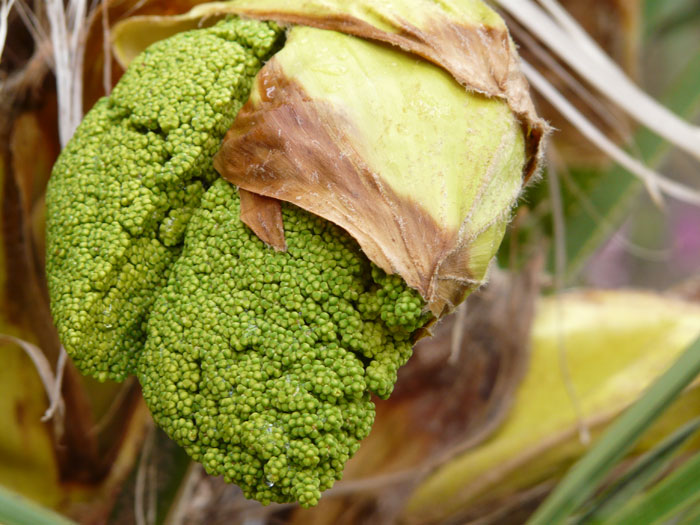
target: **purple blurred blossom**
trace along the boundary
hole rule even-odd
[[[679,206],[675,211],[672,223],[672,233],[674,240],[672,265],[677,267],[681,272],[697,272],[700,268],[700,209],[689,206]]]

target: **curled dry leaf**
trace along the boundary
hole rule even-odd
[[[285,251],[286,247],[281,208],[277,200],[255,193],[240,189],[239,191],[241,211],[240,216],[241,220],[254,231],[257,236],[266,243],[279,251]]]

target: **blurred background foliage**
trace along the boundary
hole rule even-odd
[[[69,362],[63,370],[62,404],[48,422],[41,419],[49,405],[50,389],[36,368],[55,372],[60,346],[49,316],[43,266],[43,193],[59,148],[55,83],[47,62],[49,44],[38,44],[26,24],[28,10],[46,23],[42,0],[11,11],[7,44],[0,67],[0,335],[0,353],[0,487],[0,523],[63,523],[59,514],[85,524],[218,523],[360,524],[365,523],[556,523],[698,523],[699,392],[695,381],[700,355],[700,283],[700,209],[668,199],[662,209],[652,203],[638,180],[602,156],[546,102],[538,100],[539,109],[554,126],[547,171],[525,191],[488,286],[437,327],[434,338],[420,342],[388,401],[377,400],[376,425],[340,481],[313,510],[284,504],[264,507],[244,499],[237,487],[207,476],[153,425],[135,381],[100,384],[80,376]],[[700,2],[696,0],[571,0],[561,2],[643,89],[678,114],[697,123],[700,106]],[[537,52],[537,38],[507,18],[520,50],[583,112],[629,152],[677,180],[698,188],[698,163],[677,152],[648,130],[637,128],[618,108],[596,95],[592,104],[560,82]],[[86,111],[123,72],[104,52],[104,27],[133,14],[178,14],[198,2],[191,0],[110,0],[95,7],[85,44],[84,104]]]

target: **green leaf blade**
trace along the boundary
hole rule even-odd
[[[636,525],[642,523],[655,524],[664,522],[700,501],[700,453],[696,455],[641,497],[631,502],[612,517],[609,523],[613,525]]]
[[[592,503],[589,510],[581,517],[580,524],[602,524],[618,511],[622,505],[643,490],[662,472],[670,465],[679,449],[700,429],[700,417],[692,420],[684,425],[652,450],[640,458],[615,484]]]
[[[700,339],[697,339],[663,375],[655,381],[640,399],[618,418],[593,447],[568,473],[553,492],[537,510],[528,522],[529,525],[552,525],[562,523],[586,500],[622,457],[631,449],[641,436],[664,411],[669,404],[687,387],[700,372]]]
[[[22,496],[1,486],[0,487],[0,523],[4,525],[77,525],[75,522]]]

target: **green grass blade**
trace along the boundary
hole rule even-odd
[[[70,520],[63,516],[43,507],[32,501],[18,494],[0,486],[0,524],[7,525],[77,525],[74,521]]]
[[[649,524],[662,523],[671,518],[700,501],[700,454],[697,454],[679,468],[660,482],[647,493],[640,498],[634,500],[612,517],[607,523],[614,525],[637,525],[641,523]]]
[[[700,503],[692,506],[685,512],[683,514],[676,525],[697,525],[700,521]]]
[[[624,503],[643,490],[665,469],[669,466],[676,453],[684,443],[700,429],[700,417],[684,425],[652,450],[639,459],[611,488],[593,502],[578,523],[584,524],[596,524],[607,523],[607,519],[621,508]]]
[[[667,407],[700,372],[700,338],[695,341],[663,375],[653,383],[637,402],[628,409],[618,418],[585,456],[579,460],[535,513],[528,522],[529,525],[555,525],[563,522],[586,500],[615,465],[634,445],[643,433],[664,411]]]

